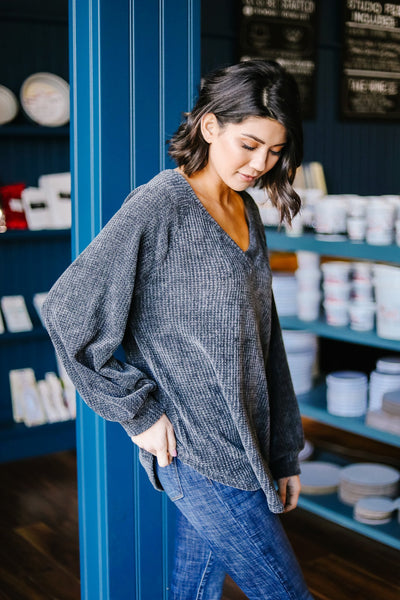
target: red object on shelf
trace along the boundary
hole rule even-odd
[[[28,229],[28,225],[22,203],[21,194],[26,187],[24,183],[18,183],[0,187],[0,207],[4,214],[6,228],[12,230],[18,229],[21,230]]]

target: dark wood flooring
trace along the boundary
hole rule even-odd
[[[0,501],[0,529],[1,533],[0,556],[0,600],[79,600],[79,572],[76,473],[76,460],[73,451],[0,465],[1,496]],[[297,555],[311,591],[316,600],[400,600],[400,573],[399,552],[319,518],[298,508],[283,517],[283,523]],[[331,429],[308,423],[307,437],[329,445],[337,444],[337,433],[332,436]],[[224,600],[245,600],[245,596],[231,580],[227,579],[224,591]],[[369,451],[385,453],[388,463],[395,457],[392,449],[380,445],[368,444]],[[362,442],[352,439],[350,452],[359,453]]]

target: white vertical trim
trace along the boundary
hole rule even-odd
[[[100,11],[101,2],[97,2],[97,9],[97,77],[98,85],[97,89],[98,95],[98,142],[97,146],[98,152],[98,171],[97,190],[98,194],[97,211],[97,220],[96,235],[103,226],[102,220],[103,208],[103,189],[101,177],[102,175],[102,105],[101,82],[101,9]]]
[[[193,0],[187,0],[188,12],[188,19],[187,28],[188,32],[187,47],[188,67],[187,92],[187,110],[191,110],[193,102],[194,82],[194,51],[193,47],[194,39],[194,13]]]
[[[135,120],[135,40],[135,36],[134,15],[135,11],[134,4],[135,0],[130,0],[129,5],[129,26],[130,38],[129,42],[130,46],[130,74],[129,72],[130,80],[130,185],[131,189],[135,189],[137,180],[135,154],[136,137]]]
[[[159,63],[159,169],[162,170],[165,168],[165,145],[164,141],[165,139],[165,63],[164,59],[165,53],[165,33],[164,29],[165,25],[165,9],[164,0],[159,0],[159,47],[158,49],[159,53],[158,57]]]
[[[73,243],[75,247],[71,248],[74,258],[79,253],[79,221],[78,198],[78,175],[79,171],[78,166],[77,123],[77,84],[77,54],[76,31],[77,24],[76,19],[76,6],[75,2],[71,2],[71,19],[72,33],[69,37],[72,48],[72,83],[71,87],[72,93],[73,124],[72,135],[72,147],[70,151],[71,161],[73,168],[74,177],[72,183],[73,189],[74,211],[74,219],[72,225],[74,232]]]
[[[89,54],[89,70],[88,74],[89,86],[89,104],[90,108],[89,115],[89,130],[90,134],[89,149],[89,170],[90,188],[89,192],[90,214],[90,238],[93,239],[95,235],[95,227],[94,216],[95,208],[94,185],[94,115],[93,88],[93,0],[89,0],[88,7],[89,11],[88,26]]]

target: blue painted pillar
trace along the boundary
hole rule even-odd
[[[190,108],[199,82],[200,0],[70,0],[71,160],[73,183],[73,257],[80,253],[119,207],[131,189],[146,181],[168,164],[165,141],[177,128],[182,112]],[[138,463],[136,450],[121,427],[98,418],[83,402],[78,402],[77,440],[82,600],[166,600],[173,543],[174,512],[162,494],[154,491]]]

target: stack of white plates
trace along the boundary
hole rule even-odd
[[[400,388],[400,373],[393,373],[381,372],[377,370],[371,371],[369,390],[369,411],[380,410],[382,406],[383,397],[386,392],[393,391]]]
[[[295,316],[297,313],[297,281],[295,276],[289,273],[275,272],[273,274],[272,284],[277,310],[279,316]]]
[[[362,498],[373,496],[396,498],[400,478],[398,470],[388,466],[374,463],[358,463],[343,468],[340,475],[339,494],[340,500],[346,504],[350,505],[354,505]]]
[[[368,385],[368,377],[363,373],[355,371],[338,371],[330,374],[326,377],[327,389],[327,409],[330,414],[347,417],[356,417],[364,415],[367,409]]]
[[[395,511],[394,501],[390,498],[373,496],[362,498],[355,503],[353,515],[356,520],[365,524],[374,525],[389,523],[391,520],[394,509]]]
[[[315,335],[309,332],[303,331],[297,331],[283,330],[283,338],[288,361],[289,368],[296,396],[307,392],[312,388],[313,382],[313,377],[316,360],[317,350],[317,339]]]
[[[301,491],[303,494],[318,495],[334,493],[337,491],[340,479],[341,467],[338,466],[332,463],[321,461],[312,461],[303,463],[302,462],[300,478],[301,484]]]

